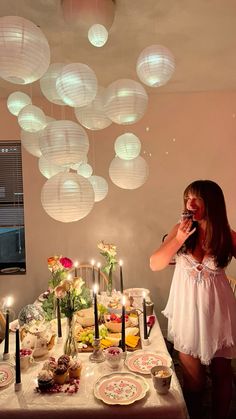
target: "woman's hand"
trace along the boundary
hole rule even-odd
[[[183,219],[180,223],[176,234],[176,238],[181,245],[187,240],[189,236],[190,236],[196,231],[196,227],[192,228],[192,220],[190,219]]]

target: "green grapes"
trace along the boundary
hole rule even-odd
[[[89,330],[85,330],[80,333],[79,336],[79,341],[88,345],[92,345],[94,340],[94,330],[90,329]],[[101,338],[105,338],[108,334],[107,327],[106,329],[105,325],[100,325],[99,328],[99,334]]]

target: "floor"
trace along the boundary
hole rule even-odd
[[[206,386],[206,390],[203,402],[203,415],[200,419],[214,419],[211,415],[211,380],[209,375],[208,377]],[[229,414],[228,419],[235,419],[236,417],[236,360],[233,360],[232,365],[234,374],[233,395]],[[175,350],[174,350],[169,342],[166,342],[167,346],[168,349],[173,359],[175,368],[175,371],[177,375],[181,385],[182,385],[182,379],[181,368],[179,364],[178,357],[178,356]]]

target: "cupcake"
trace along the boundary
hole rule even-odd
[[[53,357],[50,358],[44,363],[43,368],[45,370],[54,372],[57,367],[57,364],[55,358],[51,358]]]
[[[54,379],[55,383],[62,385],[63,384],[66,382],[68,375],[68,369],[65,364],[58,364],[57,367],[54,372]]]
[[[70,362],[69,369],[69,377],[72,378],[76,378],[74,379],[80,378],[80,377],[82,366],[81,360],[77,359],[78,360],[73,360]]]
[[[69,356],[65,354],[61,356],[58,359],[58,365],[64,364],[68,369],[70,362],[70,356]]]
[[[38,375],[38,388],[42,391],[46,391],[50,389],[53,385],[54,384],[53,375],[52,371],[49,371],[44,369],[40,371]]]

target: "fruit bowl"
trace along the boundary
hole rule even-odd
[[[108,330],[114,333],[120,333],[122,328],[122,323],[121,316],[114,313],[109,314],[111,315],[106,315],[105,318],[105,325]],[[125,315],[125,327],[127,327],[131,326],[132,323],[131,322],[128,315]]]

